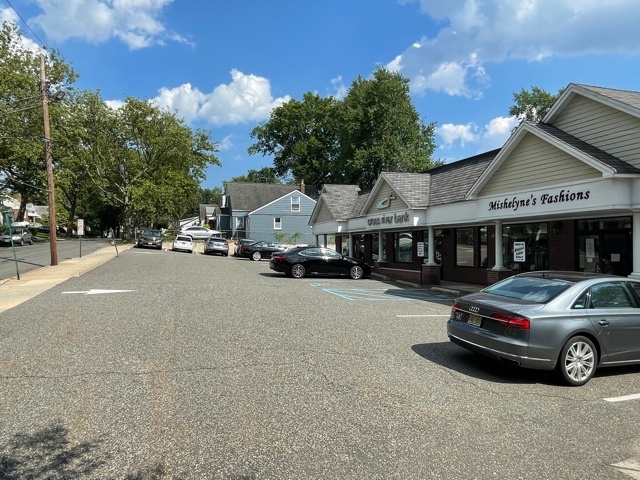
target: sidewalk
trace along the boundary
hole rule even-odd
[[[0,281],[0,313],[16,306],[73,277],[78,277],[116,257],[116,249],[112,244],[97,251],[80,258],[74,258],[62,261],[56,266],[47,266],[21,274],[19,280],[15,277]],[[118,253],[130,248],[134,245],[118,245]]]

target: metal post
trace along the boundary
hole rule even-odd
[[[45,57],[44,52],[40,55],[41,73],[41,79],[40,83],[42,98],[44,129],[45,155],[48,186],[49,216],[50,252],[51,262],[51,266],[58,266],[56,220],[55,215],[55,199],[52,158],[50,130],[48,106],[48,99],[45,69]]]

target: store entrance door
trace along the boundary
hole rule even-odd
[[[631,220],[629,216],[609,219],[597,219],[578,221],[578,270],[586,272],[599,272],[616,275],[627,276],[632,272],[632,253]]]

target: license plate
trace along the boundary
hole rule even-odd
[[[480,327],[482,322],[482,317],[479,315],[471,314],[470,313],[468,318],[467,323],[474,326]]]

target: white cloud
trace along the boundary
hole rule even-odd
[[[221,140],[218,148],[220,152],[227,151],[231,150],[235,145],[234,146],[233,138],[233,134],[230,134],[225,137]]]
[[[113,110],[117,110],[123,107],[124,106],[124,102],[120,100],[105,100],[105,102],[104,102],[109,108]]]
[[[185,39],[174,32],[168,31],[162,21],[162,14],[174,0],[36,0],[37,4],[44,12],[33,19],[51,39],[62,41],[72,38],[81,38],[93,43],[103,43],[114,37],[134,49],[164,44],[167,39],[187,43]]]
[[[471,123],[464,125],[457,125],[449,123],[437,127],[435,133],[444,141],[441,145],[442,148],[448,148],[452,146],[456,143],[460,143],[463,146],[468,143],[473,143],[477,141],[478,137],[478,128],[475,124]]]
[[[175,88],[162,88],[154,101],[157,105],[177,114],[187,122],[202,121],[215,126],[237,124],[252,121],[261,121],[267,119],[273,109],[289,101],[289,96],[273,98],[271,94],[271,87],[268,79],[254,75],[246,75],[235,69],[230,72],[232,79],[231,83],[217,86],[211,93],[205,94],[187,83]]]
[[[13,9],[9,8],[4,9],[0,7],[0,23],[5,22],[9,22],[18,25],[19,18]],[[20,47],[27,50],[37,53],[41,52],[40,45],[28,38],[20,35]]]
[[[472,123],[462,125],[450,124],[444,124],[436,128],[435,134],[443,140],[439,148],[448,149],[457,145],[464,147],[468,144],[477,144],[481,150],[489,150],[502,147],[509,137],[513,129],[518,126],[519,120],[515,117],[496,117],[482,128]]]
[[[389,62],[387,66],[409,78],[414,92],[429,90],[442,91],[450,95],[478,97],[489,79],[484,66],[509,60],[538,61],[548,57],[578,56],[591,54],[612,53],[635,55],[640,53],[640,31],[637,27],[637,20],[640,16],[640,1],[631,0],[511,0],[400,0],[404,4],[420,2],[421,11],[444,26],[432,37],[424,37]]]
[[[344,85],[343,79],[341,75],[340,75],[335,78],[331,79],[330,81],[335,92],[329,96],[333,96],[336,100],[342,100],[346,96],[348,92],[348,88]]]

